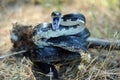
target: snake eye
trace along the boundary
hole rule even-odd
[[[53,12],[51,13],[52,21],[52,28],[53,30],[57,30],[59,28],[61,17],[61,13],[56,11],[57,12]]]

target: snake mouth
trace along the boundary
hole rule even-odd
[[[59,29],[60,22],[61,18],[60,16],[56,16],[52,17],[52,29],[55,30]]]

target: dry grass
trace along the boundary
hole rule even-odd
[[[16,57],[10,57],[12,58],[7,58],[1,61],[0,62],[0,66],[1,64],[0,69],[0,80],[35,80],[35,78],[33,74],[31,69],[32,65],[32,62],[28,59],[24,58],[20,59],[14,58]]]
[[[79,12],[83,13],[86,17],[87,21],[86,25],[89,30],[90,30],[91,34],[91,36],[101,38],[105,38],[120,39],[120,1],[118,0],[98,0],[100,1],[94,0],[91,1],[87,0],[65,0],[67,1],[61,0],[57,0],[59,1],[53,0],[25,0],[0,0],[0,54],[4,54],[8,52],[12,47],[11,40],[10,42],[9,30],[12,26],[12,23],[18,22],[19,23],[29,25],[36,25],[39,23],[47,21],[50,22],[50,13],[55,10],[60,10],[63,14],[75,12]],[[92,59],[90,63],[86,64],[82,63],[79,65],[73,64],[65,66],[60,67],[61,68],[59,72],[60,73],[60,77],[66,80],[120,80],[120,55],[120,51],[114,51],[106,50],[108,51],[102,50],[89,50],[92,56]],[[11,57],[0,61],[0,80],[35,80],[34,76],[31,70],[31,63],[29,59],[22,58],[16,59],[15,57]]]

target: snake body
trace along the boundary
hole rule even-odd
[[[33,42],[37,45],[42,48],[45,46],[48,46],[50,44],[46,41],[52,38],[60,37],[63,36],[67,36],[72,35],[70,36],[74,35],[73,36],[75,35],[78,36],[82,38],[87,38],[89,35],[89,33],[87,33],[88,31],[86,27],[84,25],[76,26],[69,27],[63,26],[60,25],[60,29],[59,29],[55,31],[54,32],[51,28],[51,24],[49,23],[44,23],[37,25],[33,30]],[[43,26],[45,27],[42,27]]]

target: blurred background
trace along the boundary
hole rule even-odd
[[[0,0],[0,53],[4,53],[8,51],[11,47],[12,45],[10,40],[9,31],[12,27],[12,24],[17,22],[18,23],[20,24],[31,25],[35,26],[36,25],[43,22],[50,22],[51,20],[51,19],[50,15],[52,11],[59,11],[63,14],[78,12],[79,12],[85,15],[86,19],[86,26],[89,30],[91,33],[91,35],[92,37],[110,39],[120,39],[120,0]]]

